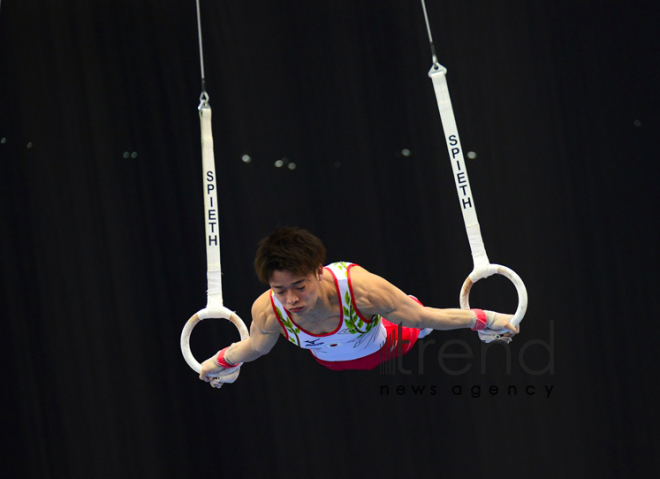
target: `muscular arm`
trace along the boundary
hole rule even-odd
[[[422,306],[386,280],[359,267],[354,267],[351,271],[351,278],[358,309],[367,315],[379,314],[392,322],[417,329],[430,328],[437,330],[449,330],[474,327],[476,323],[476,315],[473,311],[454,308],[442,309]],[[498,317],[496,320],[498,327],[510,330],[514,335],[518,331],[508,324],[509,315],[488,312]]]
[[[270,306],[270,300],[267,292],[259,297],[253,305],[252,310],[253,321],[250,327],[250,336],[246,339],[233,344],[225,351],[224,360],[231,364],[237,364],[252,361],[268,353],[274,346],[280,334],[280,328]],[[216,354],[202,363],[202,369],[200,373],[200,379],[209,383],[213,376],[224,371],[229,372],[236,368],[225,369],[216,363]]]
[[[252,361],[270,352],[276,343],[280,335],[280,328],[278,323],[270,306],[270,300],[267,292],[259,297],[252,306],[252,314],[253,320],[250,329],[250,338],[231,345],[225,353],[225,360],[232,364]]]

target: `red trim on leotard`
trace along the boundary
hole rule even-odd
[[[276,307],[274,303],[273,296],[273,292],[271,288],[269,297],[271,304],[272,308],[277,320],[281,326],[284,331],[287,340],[289,340],[289,335],[288,331],[285,326],[281,320]]]
[[[356,303],[351,281],[350,274],[350,269],[355,266],[360,266],[356,264],[350,264],[347,269],[347,275],[349,290],[352,302],[355,310],[357,314],[363,322],[370,323],[373,321],[373,317],[370,319],[366,319],[358,309]]]

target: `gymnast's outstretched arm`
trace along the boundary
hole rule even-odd
[[[207,382],[214,378],[210,377],[216,375],[224,370],[242,363],[253,361],[271,351],[281,334],[281,328],[270,306],[269,292],[265,292],[254,303],[252,309],[253,320],[250,329],[250,336],[246,339],[233,344],[220,353],[225,365],[219,364],[217,354],[203,362],[200,374],[200,379]]]
[[[365,314],[379,314],[392,322],[405,326],[419,329],[430,328],[437,330],[449,330],[475,327],[478,318],[474,311],[455,308],[442,309],[423,306],[412,299],[398,288],[383,278],[373,274],[360,267],[354,267],[351,272],[352,284],[358,308]],[[507,335],[516,335],[520,330],[510,325],[509,321],[512,316],[491,311],[485,311],[487,319],[487,328],[494,330],[508,330]]]

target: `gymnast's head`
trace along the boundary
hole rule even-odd
[[[321,240],[306,230],[293,227],[281,227],[276,229],[260,242],[254,262],[255,271],[260,281],[267,285],[274,271],[288,271],[297,275],[304,276],[314,273],[326,262],[326,250]]]

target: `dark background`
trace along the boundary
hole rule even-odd
[[[490,261],[510,266],[524,279],[531,299],[521,333],[511,345],[510,370],[503,347],[482,351],[476,334],[467,330],[432,334],[422,374],[414,350],[403,363],[413,374],[324,370],[307,353],[281,342],[270,355],[244,367],[237,383],[215,390],[199,381],[180,356],[179,336],[186,319],[206,304],[206,287],[200,135],[197,109],[200,81],[195,2],[146,0],[84,1],[4,0],[0,10],[0,118],[2,393],[2,477],[50,478],[353,477],[655,477],[658,473],[655,345],[657,316],[658,40],[654,1],[427,1],[440,63],[445,65],[464,150],[478,153],[467,165]],[[250,304],[263,290],[251,268],[257,242],[277,225],[301,225],[324,239],[330,261],[353,260],[435,307],[457,307],[459,289],[472,264],[430,79],[431,57],[420,3],[416,1],[202,1],[206,75],[211,100],[219,185],[225,304],[250,322]],[[196,329],[191,346],[200,361],[238,338],[236,331],[225,322],[205,321]],[[507,281],[496,277],[474,287],[472,305],[512,312],[517,296]],[[473,357],[448,360],[443,371],[436,357],[448,339],[463,340]],[[283,157],[296,164],[296,170],[273,167]],[[466,347],[453,346],[445,352],[466,353]]]

